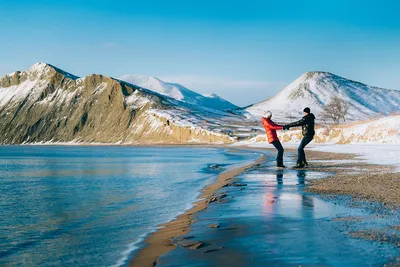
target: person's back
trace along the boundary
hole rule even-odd
[[[315,117],[313,113],[309,113],[309,114],[303,117],[305,123],[306,124],[302,125],[302,132],[303,136],[314,136],[315,134]]]

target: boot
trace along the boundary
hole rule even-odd
[[[300,168],[298,169],[303,168],[304,168],[304,166],[303,162],[297,162],[297,164],[293,167],[296,168]]]
[[[284,162],[278,161],[277,164],[277,168],[286,168],[286,166],[282,163]]]

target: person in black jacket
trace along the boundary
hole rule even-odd
[[[314,126],[315,124],[315,116],[311,113],[310,112],[310,108],[306,107],[303,111],[304,113],[304,117],[300,120],[299,121],[284,125],[282,129],[287,130],[291,127],[302,126],[302,131],[303,137],[298,148],[298,156],[297,163],[295,167],[296,168],[303,168],[308,166],[304,150],[305,146],[311,142],[312,141],[315,134]]]

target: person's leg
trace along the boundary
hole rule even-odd
[[[306,160],[304,149],[306,145],[312,141],[313,137],[314,136],[304,136],[302,139],[298,148],[298,157],[296,166],[299,167],[305,167],[303,166],[307,163]]]
[[[306,146],[313,140],[313,136],[307,136],[303,138],[304,140],[305,138],[303,150],[303,155],[302,155],[303,157],[302,162],[304,165],[308,165],[307,161],[306,160],[306,156],[304,150],[305,146]]]
[[[305,141],[306,137],[303,137],[299,145],[298,150],[298,154],[297,165],[301,165],[303,160],[304,160],[304,150],[306,139]]]
[[[284,150],[280,142],[281,141],[276,141],[272,142],[272,144],[277,150],[278,151],[276,160],[277,162],[277,166],[282,166],[283,164],[283,156]]]
[[[277,165],[279,166],[283,166],[283,159],[284,149],[280,141],[276,141],[278,142],[278,148],[277,161]]]
[[[279,162],[278,163],[278,158],[280,146],[278,141],[275,141],[271,143],[276,149],[278,152],[276,160],[277,162],[277,166]]]

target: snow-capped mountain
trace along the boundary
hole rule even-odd
[[[141,82],[137,80],[127,82],[102,75],[94,74],[81,78],[46,63],[37,63],[24,72],[17,71],[0,78],[0,144],[12,144],[50,142],[55,143],[60,142],[144,144],[177,143],[230,143],[238,139],[243,140],[264,133],[259,120],[254,117],[247,119],[248,113],[242,110],[223,110],[224,100],[213,94],[201,95],[181,86],[150,78]],[[284,89],[275,97],[247,108],[247,111],[258,114],[267,109],[273,110],[275,121],[287,121],[289,117],[301,116],[301,110],[309,105],[317,117],[323,106],[335,95],[344,99],[351,104],[349,119],[363,118],[400,111],[400,91],[376,88],[342,78],[328,73],[314,72],[305,74]],[[214,99],[218,102],[215,106],[209,101]],[[388,136],[394,131],[389,128]],[[318,138],[323,138],[322,131]]]
[[[46,142],[55,143],[75,142],[88,143],[121,143],[130,144],[143,143],[147,144],[164,143],[230,143],[234,140],[231,136],[235,132],[250,131],[248,125],[243,117],[218,109],[209,109],[184,102],[139,86],[106,76],[95,74],[80,78],[51,65],[43,63],[37,63],[24,72],[17,71],[0,78],[0,144],[13,144]]]
[[[307,72],[279,92],[276,96],[246,108],[246,111],[254,115],[261,115],[264,110],[271,110],[277,120],[287,120],[294,117],[297,118],[302,116],[302,110],[306,107],[310,107],[312,112],[318,117],[322,114],[323,107],[329,103],[334,96],[336,96],[348,102],[350,106],[348,113],[347,120],[359,120],[377,116],[381,114],[386,115],[400,111],[400,91],[396,90],[390,90],[371,86],[344,78],[327,72]]]
[[[220,97],[215,94],[200,94],[193,91],[179,84],[175,83],[171,83],[165,82],[155,77],[135,74],[128,74],[118,78],[121,80],[145,88],[149,89],[156,92],[173,98],[180,101],[193,105],[200,107],[210,108],[222,110],[226,110],[238,108],[238,107],[226,100]]]

